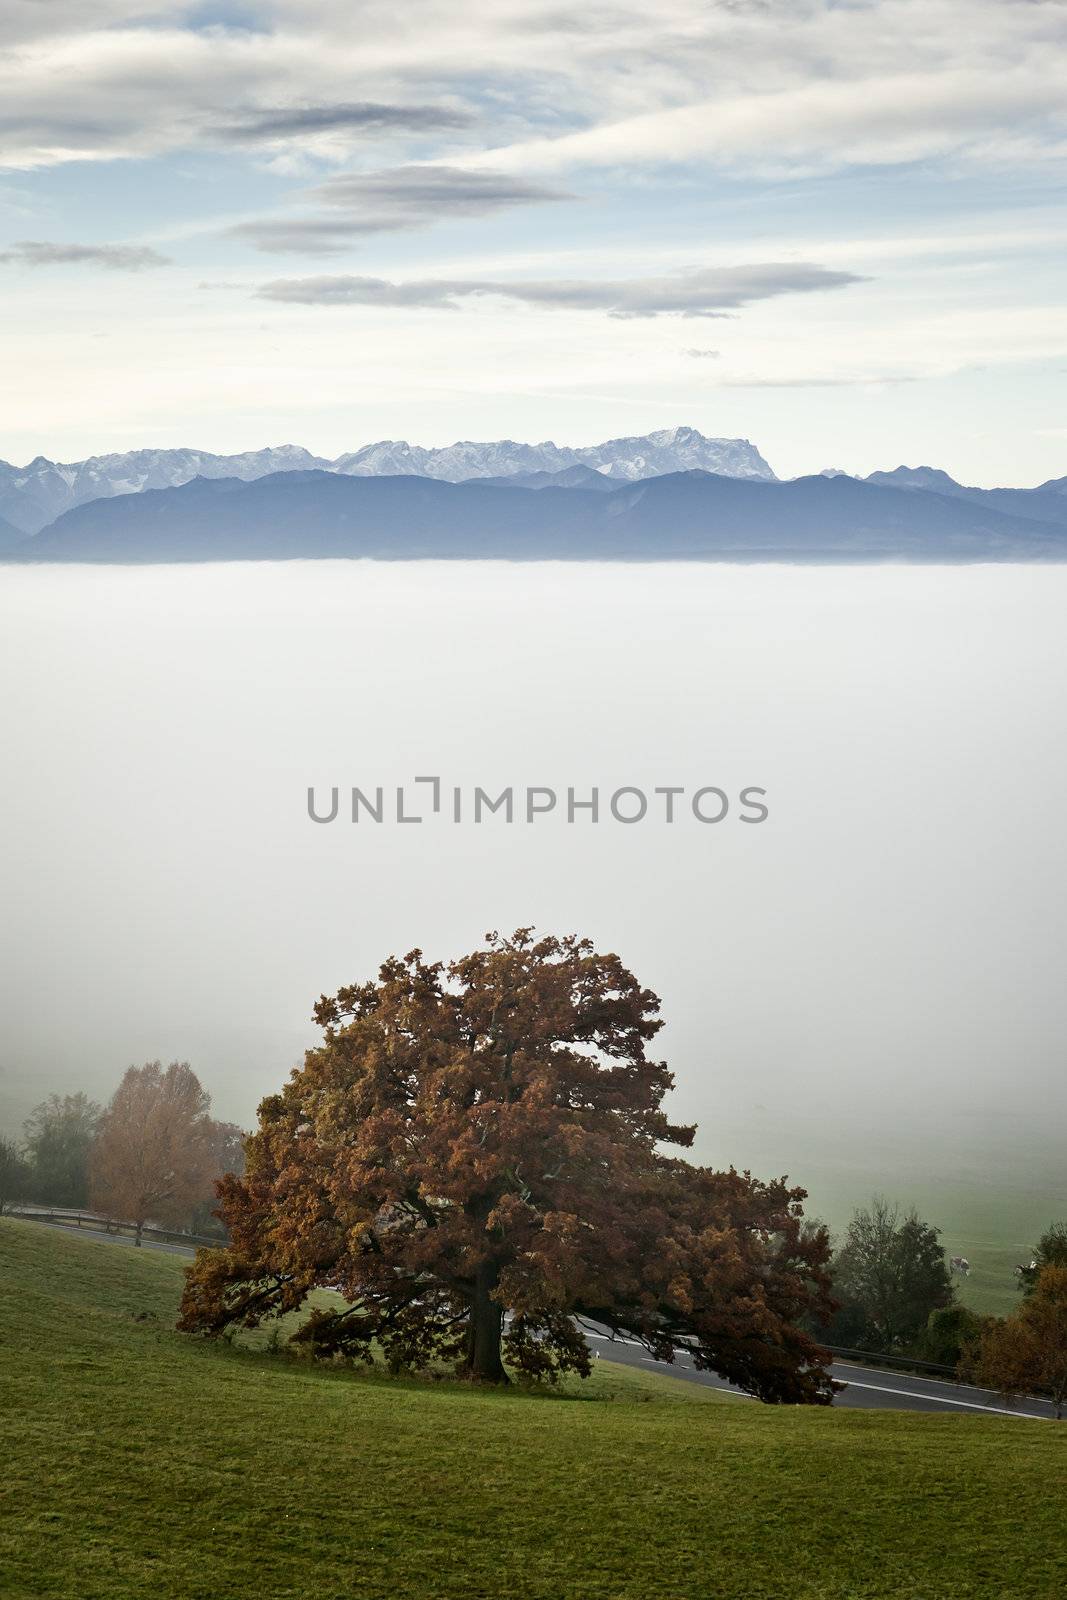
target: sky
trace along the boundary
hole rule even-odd
[[[834,467],[856,473],[927,462],[974,484],[1034,484],[1067,473],[1067,278],[1062,269],[1067,231],[1067,0],[661,0],[654,9],[595,3],[577,11],[548,0],[419,0],[408,6],[326,0],[143,6],[119,0],[0,0],[0,458],[16,463],[146,447],[185,446],[228,452],[293,441],[328,456],[386,437],[430,445],[497,437],[581,444],[685,423],[713,436],[750,437],[782,477]]]

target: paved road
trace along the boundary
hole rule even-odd
[[[1021,1420],[1051,1418],[1051,1406],[1039,1400],[1026,1400],[1010,1406],[995,1392],[957,1384],[947,1380],[924,1378],[835,1360],[831,1369],[834,1377],[848,1386],[834,1397],[836,1406],[963,1414],[992,1414]],[[586,1336],[598,1357],[725,1391],[743,1402],[752,1399],[717,1375],[695,1370],[689,1357],[680,1353],[673,1364],[655,1361],[634,1341],[616,1339],[586,1329]]]
[[[945,1414],[990,1414],[1023,1420],[1052,1418],[1051,1406],[1039,1400],[1026,1400],[1010,1406],[995,1392],[957,1384],[947,1380],[914,1376],[835,1360],[831,1374],[847,1386],[834,1397],[836,1406],[872,1409],[912,1410]],[[680,1353],[673,1364],[655,1361],[636,1341],[617,1339],[585,1327],[586,1336],[598,1357],[629,1366],[656,1370],[664,1375],[716,1388],[744,1402],[752,1399],[717,1375],[695,1370],[689,1357]],[[63,1228],[84,1238],[133,1247],[133,1238],[83,1226]],[[144,1240],[143,1247],[191,1257],[194,1252],[187,1246]],[[41,1223],[42,1228],[62,1225]]]

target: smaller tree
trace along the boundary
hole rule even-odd
[[[962,1377],[998,1391],[1007,1398],[1037,1393],[1049,1394],[1057,1420],[1062,1420],[1067,1402],[1067,1265],[1048,1265],[1040,1270],[1034,1287],[1018,1310],[1006,1319],[995,1319],[986,1326],[977,1344],[966,1352],[959,1367]]]
[[[920,1360],[952,1367],[956,1367],[967,1347],[981,1336],[986,1319],[967,1307],[957,1303],[935,1310],[930,1314],[926,1327],[915,1342],[914,1353]]]
[[[196,1202],[209,1190],[211,1177],[211,1121],[208,1115],[210,1100],[188,1063],[173,1062],[165,1068],[157,1061],[127,1070],[104,1115],[90,1157],[90,1196],[94,1206],[115,1219],[134,1224],[138,1246],[145,1223],[152,1220],[184,1226]]]
[[[842,1305],[837,1320],[839,1325],[849,1322],[864,1329],[866,1346],[887,1352],[911,1343],[926,1325],[932,1312],[950,1304],[955,1296],[938,1229],[922,1221],[914,1210],[902,1215],[898,1206],[876,1196],[868,1207],[856,1210],[833,1264],[833,1292]]]
[[[88,1201],[88,1169],[89,1153],[101,1115],[101,1107],[82,1092],[63,1096],[54,1094],[37,1106],[24,1124],[25,1150],[32,1172],[32,1193],[34,1198],[48,1205],[84,1208]]]
[[[225,1225],[218,1219],[216,1187],[217,1182],[227,1176],[241,1177],[245,1171],[245,1132],[237,1124],[209,1119],[206,1135],[208,1147],[206,1189],[196,1200],[187,1222],[191,1233],[214,1235],[223,1243],[229,1237]]]
[[[1020,1286],[1026,1295],[1031,1294],[1036,1286],[1041,1272],[1047,1266],[1067,1267],[1067,1222],[1058,1222],[1050,1225],[1035,1246],[1030,1264],[1019,1269]]]
[[[28,1198],[32,1174],[28,1163],[16,1144],[11,1139],[0,1137],[0,1216],[7,1207]]]

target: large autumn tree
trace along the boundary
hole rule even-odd
[[[672,1074],[645,1052],[660,1027],[658,1000],[612,955],[597,954],[588,940],[535,936],[522,929],[444,967],[415,951],[382,965],[377,981],[350,986],[315,1007],[326,1036],[281,1091],[261,1103],[258,1130],[246,1141],[247,1174],[222,1179],[218,1195],[233,1244],[226,1250],[202,1251],[188,1273],[179,1327],[211,1334],[297,1309],[317,1286],[338,1288],[348,1308],[313,1312],[300,1334],[316,1352],[369,1356],[373,1341],[396,1368],[449,1360],[473,1380],[506,1383],[505,1361],[533,1376],[589,1371],[589,1351],[576,1319],[591,1319],[668,1360],[686,1342],[698,1367],[717,1371],[766,1401],[827,1403],[832,1390],[821,1349],[797,1321],[829,1311],[826,1234],[801,1228],[801,1189],[692,1165],[660,1148],[690,1145],[694,1129],[672,1125],[661,1108]]]

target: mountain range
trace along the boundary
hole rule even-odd
[[[691,428],[677,428],[576,449],[551,443],[463,442],[436,451],[387,440],[328,461],[291,444],[229,457],[191,450],[138,451],[63,465],[40,458],[20,470],[0,463],[0,548],[8,558],[34,560],[153,561],[335,556],[707,559],[1067,559],[1067,477],[1029,489],[981,489],[960,484],[938,468],[902,466],[861,479],[836,471],[781,482],[749,440],[708,438]]]
[[[551,442],[532,445],[507,440],[485,443],[461,442],[439,449],[427,449],[400,441],[380,441],[329,461],[293,444],[227,456],[189,449],[144,450],[92,457],[80,462],[58,463],[39,456],[22,469],[0,461],[0,518],[24,536],[35,534],[69,509],[96,499],[179,486],[195,478],[253,480],[282,471],[319,470],[354,476],[412,475],[452,481],[529,474],[554,475],[579,466],[611,480],[632,481],[681,470],[697,469],[744,478],[774,480],[775,474],[748,440],[708,438],[691,428],[680,427],[581,448],[560,447]]]
[[[413,475],[358,476],[317,470],[274,474],[251,481],[197,478],[181,486],[91,501],[66,513],[15,552],[25,560],[134,562],[355,557],[382,559],[538,559],[796,561],[906,560],[911,561],[1067,560],[1067,495],[1061,496],[1063,520],[1024,517],[982,501],[915,488],[821,475],[782,482],[692,471],[660,475],[612,487],[443,480]]]
[[[1067,519],[1067,477],[1050,480],[1033,489],[1002,488],[984,489],[962,485],[941,470],[925,466],[916,468],[902,466],[890,471],[875,471],[863,481],[890,487],[935,493],[1026,518],[1053,523],[1064,523]]]

